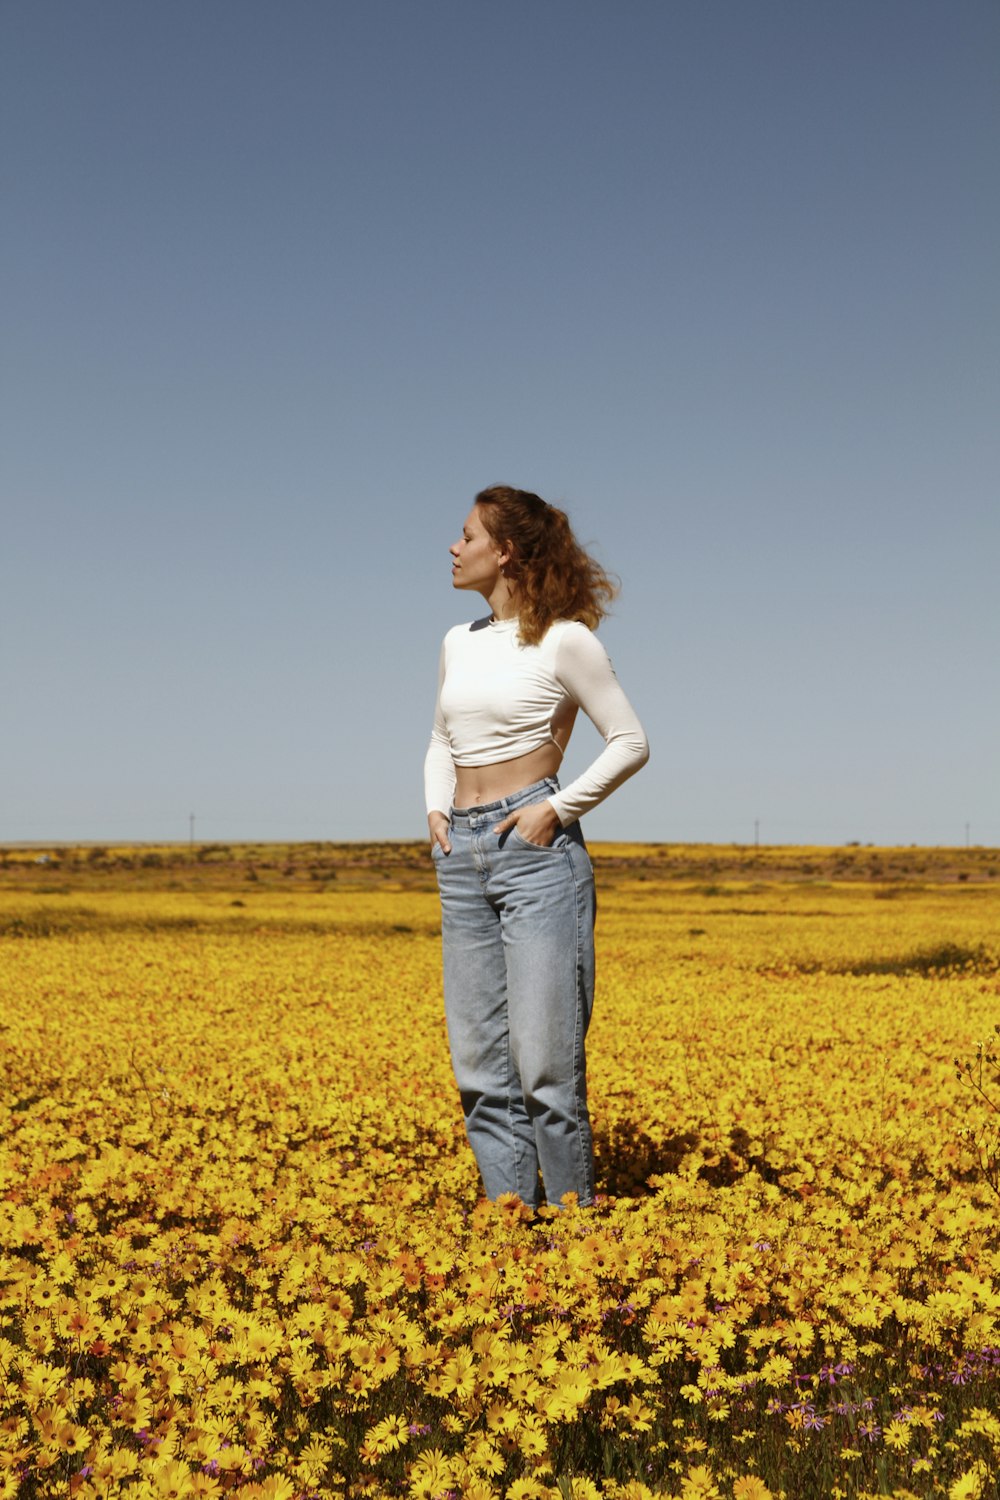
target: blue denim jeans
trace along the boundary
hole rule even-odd
[[[592,1139],[586,1099],[585,1036],[593,1007],[595,893],[592,867],[578,822],[558,832],[550,848],[530,844],[513,828],[498,837],[494,826],[519,807],[546,799],[559,789],[553,777],[489,805],[451,811],[449,855],[435,845],[433,855],[442,905],[445,1005],[451,1056],[470,1140],[488,1198],[511,1191],[533,1208],[540,1202],[539,1169],[550,1204],[572,1190],[584,1205],[592,1203],[594,1190]]]

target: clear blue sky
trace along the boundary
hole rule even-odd
[[[1000,843],[1000,435],[1000,8],[991,0],[752,0],[547,0],[171,1],[7,0],[0,10],[3,412],[0,566],[1,839],[186,839],[192,811],[199,839],[406,837],[424,832],[420,769],[429,730],[440,635],[480,603],[451,591],[447,549],[479,487],[507,481],[562,503],[625,589],[602,635],[653,742],[650,766],[587,819],[591,837],[751,841],[757,818],[762,842],[960,842]],[[599,747],[593,727],[580,723],[566,765],[572,775]]]

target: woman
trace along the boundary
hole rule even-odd
[[[511,1192],[532,1208],[539,1204],[539,1169],[550,1204],[573,1192],[582,1206],[592,1203],[594,1190],[592,1139],[586,1099],[585,1036],[593,1003],[594,876],[578,820],[648,760],[647,738],[593,632],[617,590],[604,570],[578,545],[564,513],[529,492],[498,486],[480,493],[451,552],[454,588],[481,593],[491,607],[490,617],[452,628],[443,640],[435,721],[424,769],[428,822],[442,905],[445,1005],[451,1054],[470,1139],[488,1198]],[[561,791],[556,776],[579,708],[583,708],[605,739],[605,748],[585,773]]]

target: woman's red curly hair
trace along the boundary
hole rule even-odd
[[[564,511],[546,503],[537,494],[505,486],[493,486],[478,493],[475,502],[487,533],[497,546],[510,549],[511,556],[504,573],[518,591],[520,641],[527,646],[539,643],[554,620],[578,620],[594,630],[619,592],[617,581],[579,545]]]

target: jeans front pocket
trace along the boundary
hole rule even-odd
[[[514,824],[509,831],[507,838],[518,846],[540,854],[545,854],[558,851],[562,847],[565,837],[565,830],[560,828],[556,833],[552,843],[546,846],[535,844],[520,834],[518,827]]]

